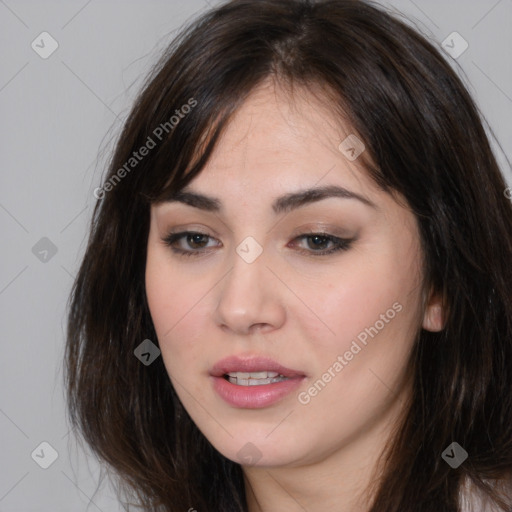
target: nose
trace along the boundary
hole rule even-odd
[[[250,263],[246,261],[235,252],[232,259],[232,268],[221,281],[219,288],[218,304],[215,313],[215,322],[223,329],[238,334],[249,334],[253,332],[265,332],[280,328],[285,320],[285,308],[281,297],[282,285],[271,270],[264,251],[256,260]]]

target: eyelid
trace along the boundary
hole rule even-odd
[[[305,234],[322,234],[322,235],[335,237],[343,239],[353,239],[356,235],[353,230],[345,229],[326,223],[308,223],[300,226],[292,231],[292,237],[299,236]]]
[[[186,223],[184,224],[180,224],[168,229],[164,229],[164,231],[167,235],[172,234],[188,232],[198,233],[210,236],[216,238],[221,236],[219,232],[212,228],[205,226],[201,224],[192,224]]]

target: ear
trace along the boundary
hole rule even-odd
[[[443,330],[445,326],[445,311],[443,306],[442,295],[431,293],[428,301],[424,309],[423,321],[422,325],[423,329],[434,332],[437,332]]]

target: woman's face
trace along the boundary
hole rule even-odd
[[[355,452],[360,445],[362,460],[370,445],[379,446],[410,390],[404,374],[418,328],[436,328],[440,309],[422,302],[420,241],[415,217],[368,179],[349,143],[338,148],[351,132],[339,130],[326,108],[305,92],[292,107],[286,94],[266,83],[255,91],[233,119],[205,169],[185,189],[188,193],[208,196],[211,200],[186,204],[184,198],[153,206],[147,250],[146,285],[148,301],[165,366],[180,400],[199,429],[222,455],[242,464],[273,467],[311,464],[346,449]],[[309,194],[290,197],[318,187],[339,187],[348,191],[335,196]],[[170,233],[200,233],[176,237],[163,241]]]

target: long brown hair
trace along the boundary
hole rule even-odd
[[[150,205],[186,186],[202,170],[229,119],[256,86],[269,76],[292,89],[294,85],[312,89],[320,85],[334,115],[345,116],[364,140],[367,172],[385,192],[400,191],[417,217],[425,261],[425,283],[444,297],[448,317],[443,332],[418,332],[411,361],[414,380],[412,401],[386,456],[385,469],[370,512],[457,512],[460,486],[467,480],[506,509],[511,506],[489,483],[511,476],[512,462],[512,205],[503,192],[507,189],[483,127],[483,118],[460,79],[437,49],[416,31],[367,0],[232,0],[200,16],[175,38],[148,78],[126,122],[111,159],[105,185],[98,192],[86,251],[70,297],[65,364],[67,398],[71,422],[96,454],[119,479],[119,489],[149,511],[185,511],[191,509],[227,512],[247,511],[242,468],[216,451],[193,423],[175,393],[161,358],[146,367],[133,353],[145,338],[158,345],[145,296],[145,267]],[[440,456],[455,441],[470,454],[466,461],[454,470]],[[135,162],[130,160],[144,146],[150,149]]]

